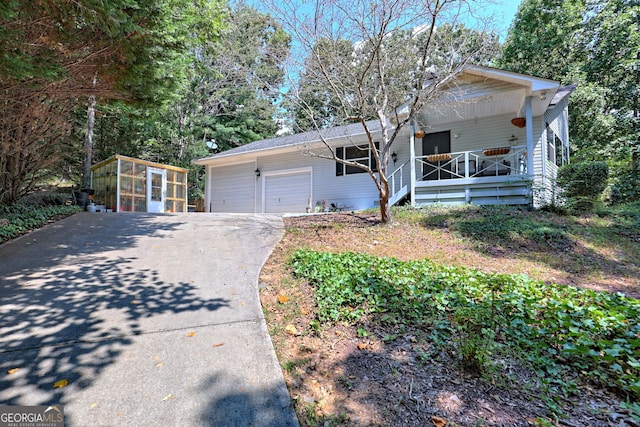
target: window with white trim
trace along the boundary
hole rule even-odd
[[[336,148],[336,157],[345,160],[354,162],[368,166],[375,172],[378,170],[378,167],[374,154],[368,144],[364,144],[360,145],[354,145]],[[346,165],[336,161],[336,176],[340,176],[367,172],[363,169],[355,166]],[[377,141],[375,144],[377,150],[379,150],[379,144]]]

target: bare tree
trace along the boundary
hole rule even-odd
[[[482,63],[497,50],[497,36],[486,31],[471,30],[462,24],[473,12],[472,2],[460,0],[319,0],[305,4],[294,0],[282,0],[270,4],[273,13],[293,36],[293,46],[298,48],[299,57],[292,57],[291,67],[300,78],[291,84],[289,96],[300,119],[303,115],[310,127],[319,131],[323,127],[351,123],[361,123],[376,164],[367,164],[346,160],[337,156],[336,149],[318,132],[325,146],[322,153],[316,151],[315,155],[328,158],[346,165],[363,169],[371,176],[379,192],[381,221],[390,222],[388,166],[392,146],[404,128],[411,124],[419,110],[436,99],[445,87],[453,82],[458,71],[469,62]]]

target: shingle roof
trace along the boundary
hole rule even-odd
[[[551,108],[557,104],[563,99],[573,92],[576,88],[578,84],[571,84],[573,85],[563,86],[559,87],[556,92],[550,103],[549,109],[550,108]]]
[[[261,140],[244,145],[204,158],[196,160],[202,162],[211,159],[253,152],[306,144],[321,141],[317,130],[302,133]],[[361,123],[357,123],[348,125],[324,129],[320,131],[326,140],[346,137],[364,134],[364,129]],[[367,126],[371,132],[376,132],[380,130],[380,123],[376,120],[366,121]]]

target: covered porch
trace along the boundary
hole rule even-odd
[[[455,82],[416,114],[408,138],[408,152],[402,152],[403,163],[393,168],[393,172],[389,175],[390,203],[395,204],[408,198],[413,206],[433,203],[456,204],[468,203],[528,205],[533,202],[533,189],[545,175],[546,148],[543,142],[547,136],[546,126],[555,121],[555,117],[547,116],[559,86],[556,82],[490,68],[470,66],[464,69]]]
[[[390,203],[394,204],[411,195],[412,206],[434,203],[453,204],[530,204],[530,195],[531,179],[527,173],[527,149],[525,145],[501,147],[417,156],[399,167],[388,177],[391,194]]]

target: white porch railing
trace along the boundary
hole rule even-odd
[[[491,176],[520,175],[526,175],[526,146],[515,146],[513,147],[503,147],[469,151],[436,154],[416,157],[416,166],[417,180],[429,181],[433,180],[438,181],[448,179],[471,178],[479,178]]]
[[[494,177],[493,182],[502,178],[507,182],[510,176],[526,176],[527,154],[526,146],[504,147],[446,153],[416,157],[416,181],[424,184],[443,181],[442,185],[452,186],[466,185],[472,182],[480,184],[485,178]],[[389,203],[393,205],[415,190],[411,188],[411,161],[407,161],[392,172],[388,177],[390,193]]]
[[[410,192],[410,173],[411,175],[410,166],[410,161],[407,161],[395,170],[388,178],[390,195],[388,204],[393,205]]]

